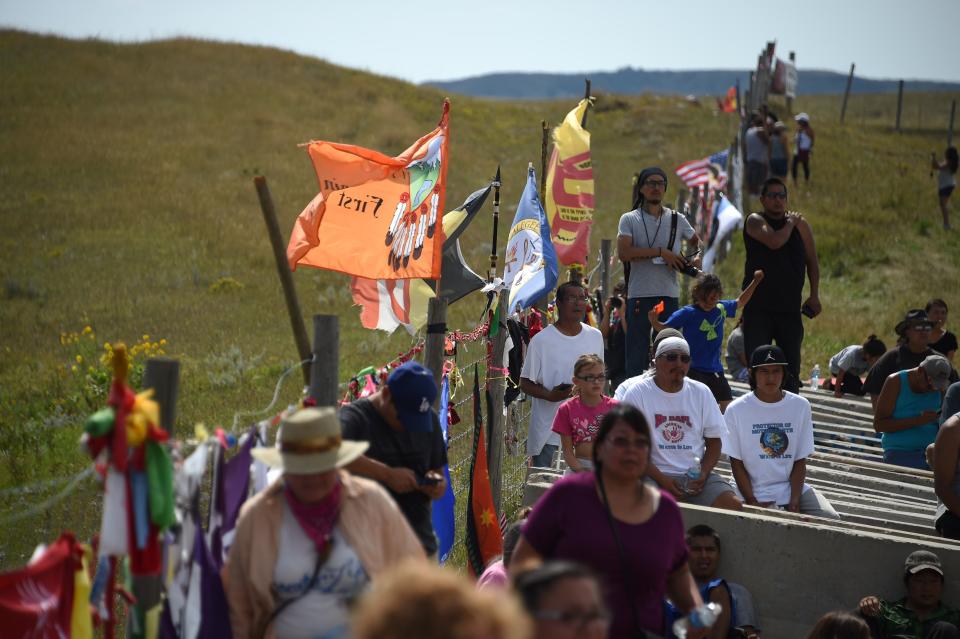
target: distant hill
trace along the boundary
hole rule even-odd
[[[454,80],[426,81],[424,85],[436,87],[458,94],[479,97],[517,99],[551,99],[576,97],[583,94],[585,77],[591,79],[593,92],[627,95],[643,94],[696,95],[721,95],[740,78],[741,88],[749,86],[749,70],[715,70],[661,71],[637,69],[627,67],[616,71],[568,74],[538,73],[495,73]],[[801,70],[799,90],[800,95],[838,94],[844,91],[847,76],[836,72],[819,70]],[[897,92],[898,80],[888,80],[860,78],[855,76],[851,92],[862,94]],[[906,82],[905,90],[915,92],[960,91],[960,84],[934,81],[911,80]]]

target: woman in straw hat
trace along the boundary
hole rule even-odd
[[[302,409],[283,419],[275,448],[254,449],[253,455],[265,464],[282,471],[282,478],[246,503],[241,511],[224,575],[234,638],[283,637],[348,637],[349,606],[383,570],[404,558],[424,559],[423,549],[393,500],[378,483],[351,475],[341,468],[359,457],[369,444],[342,440],[337,412],[331,407]]]

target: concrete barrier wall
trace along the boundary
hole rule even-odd
[[[929,548],[941,558],[946,576],[944,600],[955,605],[960,603],[960,549],[937,541],[923,543],[890,535],[874,534],[811,523],[788,521],[768,516],[733,512],[682,504],[681,508],[687,529],[695,524],[707,524],[719,532],[722,540],[721,576],[748,588],[754,596],[765,638],[804,638],[821,615],[832,610],[854,609],[863,595],[875,594],[888,599],[898,599],[904,595],[902,577],[904,560],[909,553],[919,548]]]

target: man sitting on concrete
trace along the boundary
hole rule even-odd
[[[655,353],[655,371],[653,376],[642,378],[625,392],[621,401],[640,410],[648,421],[653,435],[648,475],[678,500],[705,506],[741,510],[742,504],[729,484],[713,471],[721,452],[721,437],[725,430],[723,417],[710,389],[703,383],[685,377],[691,361],[688,343],[682,338],[670,337],[660,342]]]
[[[723,452],[728,455],[736,484],[745,503],[763,507],[779,507],[795,512],[836,519],[838,515],[826,499],[805,482],[806,460],[814,451],[812,412],[808,400],[784,389],[787,372],[787,359],[779,346],[763,344],[751,354],[749,381],[752,392],[735,400],[728,406],[725,416],[727,429],[723,441]]]
[[[960,610],[944,605],[941,601],[944,579],[942,565],[937,555],[929,551],[917,550],[908,556],[905,563],[903,580],[906,587],[906,596],[898,601],[890,602],[873,595],[866,596],[860,601],[859,611],[871,627],[871,635],[876,639],[959,639]]]
[[[717,576],[720,561],[721,549],[720,535],[710,526],[701,524],[691,527],[687,532],[686,540],[689,550],[688,565],[700,591],[702,600],[720,604],[722,611],[720,616],[713,625],[707,637],[711,639],[725,639],[731,636],[743,637],[749,639],[759,639],[759,625],[751,594],[744,586],[729,582]],[[673,621],[680,614],[668,601],[669,623]]]

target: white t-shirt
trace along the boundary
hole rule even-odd
[[[596,354],[602,361],[604,354],[603,337],[599,330],[581,322],[581,331],[574,337],[563,335],[552,323],[530,339],[520,376],[540,384],[549,391],[559,384],[572,384],[574,363],[583,354]],[[560,436],[552,431],[553,421],[561,402],[554,402],[532,397],[531,415],[527,446],[527,453],[532,456],[538,455],[545,444],[560,445]]]
[[[761,502],[774,502],[778,505],[788,504],[790,499],[790,488],[789,477],[795,462],[811,455],[814,451],[812,414],[809,402],[798,395],[785,391],[783,399],[774,403],[762,402],[753,392],[740,397],[729,404],[724,415],[727,426],[727,433],[723,440],[723,453],[742,461],[749,476],[755,498]],[[805,483],[803,493],[810,488]]]
[[[682,474],[694,463],[694,457],[702,459],[705,448],[705,438],[722,438],[725,430],[723,416],[709,388],[700,382],[687,378],[679,392],[671,393],[665,392],[656,385],[653,375],[640,379],[627,390],[620,401],[638,408],[644,415],[650,426],[652,435],[651,460],[663,473],[675,475]]]
[[[315,584],[310,592],[285,608],[274,621],[276,635],[285,639],[343,639],[349,637],[349,603],[363,593],[370,581],[357,555],[336,527],[333,534],[333,545],[329,556],[321,568]],[[306,587],[312,577],[317,556],[315,544],[303,531],[288,506],[284,503],[284,513],[278,546],[278,556],[273,575],[273,591],[277,594],[279,602],[295,597]]]

